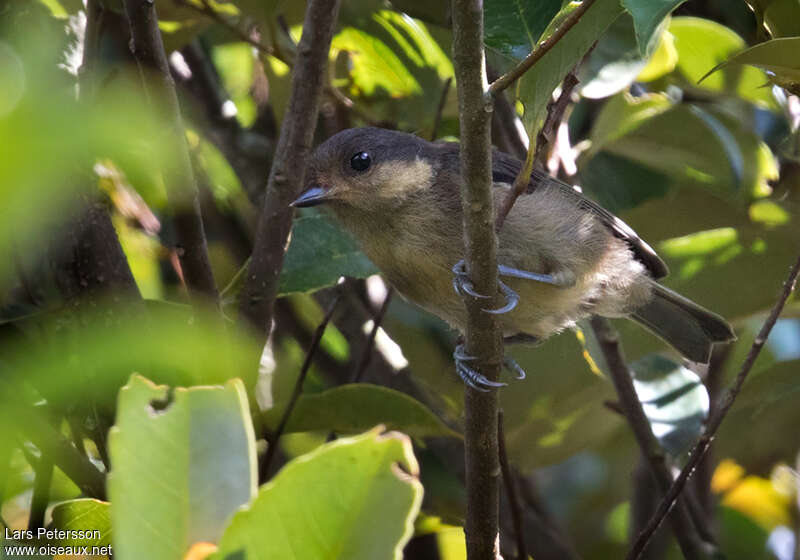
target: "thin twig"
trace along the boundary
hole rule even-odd
[[[483,2],[479,0],[452,0],[453,58],[458,93],[460,134],[460,165],[462,212],[465,245],[464,260],[473,285],[479,293],[494,295],[498,293],[497,262],[497,246],[494,228],[490,134],[490,125],[492,97],[486,94],[483,42]],[[467,554],[468,560],[489,560],[499,557],[499,459],[497,437],[498,396],[496,391],[482,392],[467,386],[465,390],[465,454],[467,505],[465,528]],[[496,381],[499,377],[503,354],[503,341],[496,316],[482,311],[488,302],[464,295],[466,309],[465,348],[467,355],[478,357],[469,364],[489,380]]]
[[[556,100],[551,100],[548,104],[545,122],[537,135],[536,144],[536,149],[534,157],[534,166],[544,169],[548,155],[550,146],[553,142],[559,125],[570,102],[572,94],[579,81],[576,75],[577,69],[594,47],[583,57],[583,58],[567,75],[563,80],[561,92]]]
[[[280,439],[285,429],[291,414],[302,392],[304,382],[317,349],[320,344],[326,328],[332,317],[341,297],[341,289],[337,289],[326,313],[315,331],[305,358],[298,376],[291,396],[284,410],[277,428],[268,438],[268,450],[261,466],[260,479],[265,480],[272,460],[275,454]]]
[[[176,5],[192,10],[208,17],[224,27],[238,38],[265,53],[270,55],[274,54],[275,49],[271,46],[263,43],[253,37],[249,33],[227,19],[221,14],[215,10],[207,0],[201,0],[199,4],[185,0],[173,0]]]
[[[254,47],[264,54],[273,56],[291,68],[293,67],[295,62],[294,57],[280,49],[279,44],[267,45],[256,39],[249,33],[227,19],[215,9],[207,0],[201,0],[200,6],[187,0],[172,0],[177,4],[205,15],[224,27],[238,38]],[[374,119],[357,107],[353,101],[330,83],[326,83],[323,87],[323,92],[334,102],[344,108],[352,111],[367,122],[374,123]],[[286,23],[284,19],[279,16],[278,21]],[[291,40],[291,36],[286,29],[286,36]]]
[[[436,140],[447,98],[453,79],[452,77],[448,77],[443,86],[436,112],[434,116],[430,138],[431,142]]]
[[[515,482],[508,459],[506,450],[504,428],[504,414],[502,409],[498,411],[498,442],[499,458],[504,484],[511,509],[511,512],[517,545],[517,558],[521,560],[527,560],[528,556],[525,541],[523,527],[523,514],[519,499]]]
[[[389,287],[385,298],[380,308],[373,318],[373,324],[368,337],[352,382],[357,383],[361,380],[369,364],[372,355],[377,333],[389,307],[393,294],[393,288]]]
[[[209,259],[206,238],[198,198],[198,191],[192,167],[175,86],[170,71],[159,28],[155,4],[152,0],[122,0],[131,32],[130,46],[143,78],[146,69],[154,70],[147,80],[143,79],[143,86],[164,125],[164,141],[175,147],[174,160],[163,169],[165,184],[169,185],[167,193],[174,215],[174,221],[179,249],[178,254],[188,290],[192,296],[200,296],[219,307],[219,297]]]
[[[579,82],[575,74],[578,66],[586,59],[587,54],[567,75],[562,83],[562,89],[558,98],[548,103],[545,121],[537,136],[535,147],[529,146],[524,165],[515,179],[512,188],[503,200],[497,212],[495,227],[496,231],[500,231],[508,214],[520,195],[525,192],[530,182],[530,176],[534,167],[544,168],[549,146],[563,117],[565,111],[570,101],[573,90]]]
[[[704,434],[694,446],[687,462],[666,493],[655,513],[637,539],[626,558],[632,560],[640,559],[651,537],[674,506],[687,481],[691,476],[713,441],[722,422],[735,401],[760,352],[794,288],[800,271],[800,256],[792,268],[776,303],[762,326],[742,364],[733,384],[720,400],[713,415],[709,420]]]
[[[239,297],[238,306],[240,315],[256,330],[265,335],[271,327],[274,303],[278,287],[278,281],[294,213],[289,204],[299,195],[304,182],[305,170],[319,111],[321,94],[324,84],[329,51],[339,7],[339,0],[309,0],[296,62],[292,74],[290,99],[284,119],[256,229],[252,255],[244,285]]]
[[[496,96],[501,92],[506,89],[526,72],[551,49],[555,46],[558,42],[580,19],[583,15],[591,6],[595,0],[584,0],[579,6],[565,18],[561,25],[546,39],[540,43],[521,61],[513,68],[492,83],[489,87],[489,92],[492,96]]]
[[[619,398],[619,403],[632,430],[644,458],[647,462],[661,492],[665,493],[672,482],[672,475],[666,462],[665,454],[654,435],[634,388],[630,372],[623,356],[618,335],[607,319],[596,316],[591,319],[591,323],[607,365],[609,373]],[[675,513],[670,517],[673,527],[673,532],[686,560],[703,558],[707,556],[685,503],[681,500]]]

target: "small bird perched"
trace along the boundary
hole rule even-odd
[[[589,316],[630,317],[661,337],[692,361],[708,362],[713,343],[735,340],[734,332],[724,319],[654,281],[668,273],[665,263],[629,226],[570,186],[536,171],[531,177],[528,192],[518,198],[498,235],[499,276],[511,303],[498,311],[503,332],[508,341],[539,341]],[[401,294],[464,332],[467,312],[457,290],[475,294],[463,269],[462,209],[460,195],[459,143],[429,142],[410,134],[375,128],[343,130],[320,145],[311,156],[307,177],[308,187],[292,205],[300,208],[325,203],[360,243],[363,250]],[[523,165],[519,160],[496,150],[493,154],[493,195],[495,207],[506,197]],[[464,364],[469,358],[458,348],[455,354],[458,374],[471,386],[484,391],[498,386]]]

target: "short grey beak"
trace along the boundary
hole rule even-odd
[[[293,207],[311,207],[322,203],[327,200],[327,190],[324,188],[319,186],[315,186],[308,189],[304,192],[295,200],[289,205]]]

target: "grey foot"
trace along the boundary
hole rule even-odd
[[[491,381],[474,369],[468,366],[466,362],[473,361],[478,358],[465,354],[464,345],[459,343],[454,352],[453,355],[457,372],[465,384],[479,391],[485,392],[502,387],[507,386],[506,383]],[[526,377],[526,373],[513,358],[504,355],[503,365],[506,369],[515,374],[516,379],[521,380]]]
[[[462,259],[455,264],[452,269],[454,274],[453,281],[453,287],[456,293],[460,295],[465,293],[475,298],[482,299],[490,299],[492,296],[481,294],[475,291],[474,287],[466,271],[465,261]],[[498,280],[498,286],[506,298],[507,304],[497,309],[481,309],[485,312],[495,314],[501,314],[509,312],[515,308],[519,301],[519,295],[501,281]]]

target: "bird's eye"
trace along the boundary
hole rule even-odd
[[[357,172],[361,172],[366,171],[370,167],[371,163],[371,159],[370,155],[366,152],[361,152],[352,156],[350,163],[351,168]]]

